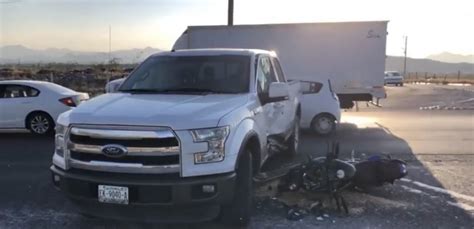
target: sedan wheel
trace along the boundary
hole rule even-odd
[[[319,115],[313,119],[312,126],[313,131],[321,135],[327,135],[331,133],[335,130],[335,124],[336,126],[335,120],[334,118],[328,115]]]
[[[35,134],[42,135],[47,134],[52,132],[54,124],[51,118],[45,114],[41,113],[36,113],[38,114],[33,114],[29,119],[28,124],[30,131]]]

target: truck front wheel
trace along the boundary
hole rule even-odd
[[[253,187],[253,175],[252,156],[250,150],[246,150],[246,152],[240,158],[238,166],[236,170],[237,176],[234,198],[231,204],[222,206],[221,213],[221,219],[224,223],[239,226],[243,226],[247,225],[250,219],[251,215],[253,199],[254,192]]]

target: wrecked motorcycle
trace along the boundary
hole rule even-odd
[[[309,155],[307,162],[293,168],[283,177],[279,186],[279,191],[295,191],[302,189],[308,191],[326,193],[330,195],[331,199],[335,201],[339,212],[342,206],[345,212],[348,213],[348,208],[345,200],[340,192],[350,187],[365,188],[373,186],[380,186],[387,182],[392,183],[394,180],[399,179],[407,175],[406,162],[388,157],[374,156],[360,162],[350,161],[345,161],[338,159],[339,155],[339,143],[332,143],[330,149],[325,157],[311,158]]]

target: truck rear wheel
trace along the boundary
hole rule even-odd
[[[248,224],[251,216],[254,192],[253,187],[253,175],[252,156],[250,150],[246,150],[245,154],[241,155],[236,173],[237,171],[237,178],[235,190],[234,198],[231,204],[222,206],[221,213],[221,219],[223,223],[233,225],[240,226],[244,226]]]

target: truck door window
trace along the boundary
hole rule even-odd
[[[268,96],[269,88],[270,84],[273,82],[277,82],[276,77],[275,75],[269,58],[265,56],[263,56],[258,59],[257,72],[256,71],[257,88],[257,92],[261,101],[266,96]]]
[[[285,77],[282,69],[278,59],[277,58],[273,58],[273,61],[277,75],[278,81],[281,82],[286,82],[286,78]]]
[[[266,57],[262,57],[258,59],[257,72],[256,71],[257,86],[257,91],[259,94],[264,93],[268,93],[269,86],[271,82],[276,82],[274,74],[271,73],[271,66],[268,58]]]

